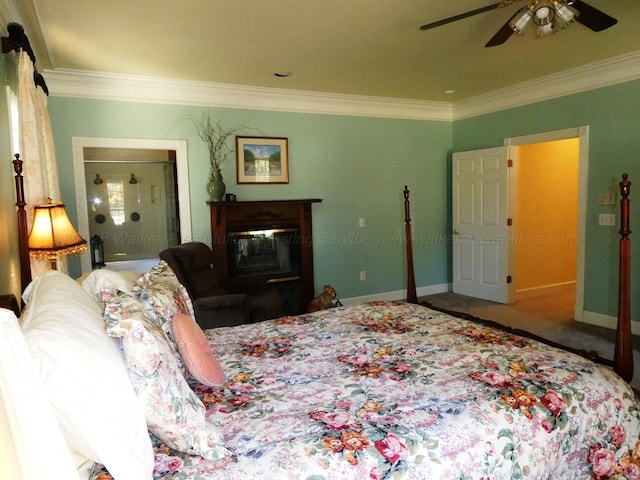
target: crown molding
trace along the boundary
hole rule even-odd
[[[640,50],[583,67],[519,84],[453,103],[338,94],[189,81],[150,77],[121,75],[65,69],[45,70],[44,74],[52,96],[72,97],[150,103],[181,104],[226,108],[337,115],[442,121],[459,120],[625,82],[640,79]]]
[[[453,106],[453,120],[458,120],[547,100],[612,85],[640,79],[640,50],[600,62],[557,74],[539,78],[533,81],[523,83],[457,102]]]
[[[448,121],[452,120],[452,105],[446,102],[433,102],[414,100],[337,94],[268,88],[134,76],[109,74],[65,69],[43,71],[52,96],[72,97],[152,103],[184,104],[237,109],[249,109],[290,112],[425,120]]]

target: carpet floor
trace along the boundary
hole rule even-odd
[[[510,305],[501,304],[456,294],[450,292],[420,297],[418,301],[429,303],[435,307],[465,313],[509,327],[521,329],[548,340],[579,350],[593,351],[605,359],[613,360],[615,344],[615,331],[607,328],[576,321],[574,317],[575,293],[572,288],[566,288],[552,293],[518,300]],[[634,376],[630,384],[635,390],[640,390],[640,336],[633,335]]]

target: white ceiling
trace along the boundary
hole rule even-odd
[[[483,46],[503,24],[526,2],[518,1],[511,5],[427,31],[420,31],[420,25],[491,4],[494,0],[92,0],[15,0],[36,53],[38,71],[66,69],[295,90],[431,101],[456,102],[538,78],[581,67],[640,50],[640,0],[587,0],[589,4],[618,19],[618,25],[597,34],[577,22],[552,37],[537,39],[533,30],[523,36],[514,35],[503,45],[487,49]],[[293,72],[289,78],[276,78],[274,72]]]

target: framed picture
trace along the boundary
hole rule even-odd
[[[289,182],[288,139],[280,137],[258,137],[236,136],[237,178],[237,184],[285,184]]]

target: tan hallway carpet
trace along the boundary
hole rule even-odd
[[[512,304],[506,305],[451,293],[444,293],[420,297],[418,301],[430,303],[435,307],[469,314],[486,320],[490,320],[505,326],[524,330],[533,334],[568,347],[597,352],[601,357],[612,360],[614,355],[615,339],[615,330],[575,321],[574,316],[575,294],[571,287],[552,293],[518,300]],[[630,383],[636,390],[640,389],[640,336],[633,336],[634,363],[634,377]]]

